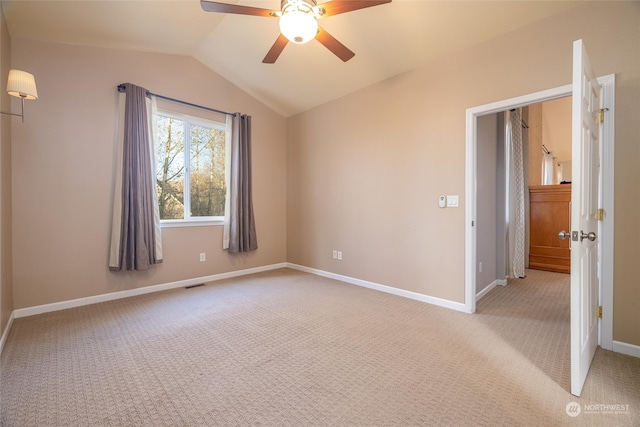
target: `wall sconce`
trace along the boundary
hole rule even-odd
[[[24,103],[25,99],[29,100],[33,100],[38,98],[34,75],[33,74],[23,71],[12,69],[9,72],[7,86],[7,91],[9,95],[21,98],[22,104],[22,110],[21,114],[10,113],[4,112],[0,112],[2,114],[17,116],[21,117],[24,123]]]

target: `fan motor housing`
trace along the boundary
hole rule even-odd
[[[281,0],[281,10],[283,14],[288,12],[295,11],[301,11],[307,13],[313,13],[313,9],[317,4],[316,0]]]
[[[304,44],[315,38],[318,30],[316,11],[317,8],[315,0],[282,0],[281,5],[282,9],[280,19],[280,29],[282,34],[290,41],[297,44]]]

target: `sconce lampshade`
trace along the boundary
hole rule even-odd
[[[8,76],[7,91],[9,95],[29,100],[37,99],[38,97],[35,81],[33,74],[23,71],[11,69]]]

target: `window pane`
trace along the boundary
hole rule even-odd
[[[158,143],[156,156],[157,164],[157,185],[160,219],[184,219],[184,121],[162,116],[158,116]]]
[[[225,194],[226,196],[224,151],[225,143],[225,132],[202,126],[192,125],[190,132],[190,204],[192,217],[224,216]]]

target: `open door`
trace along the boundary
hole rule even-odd
[[[574,41],[573,52],[572,151],[573,155],[571,231],[571,393],[579,397],[598,344],[598,322],[597,309],[599,302],[599,281],[597,272],[598,254],[598,212],[600,133],[599,117],[601,88],[591,69],[590,62],[582,40]]]

